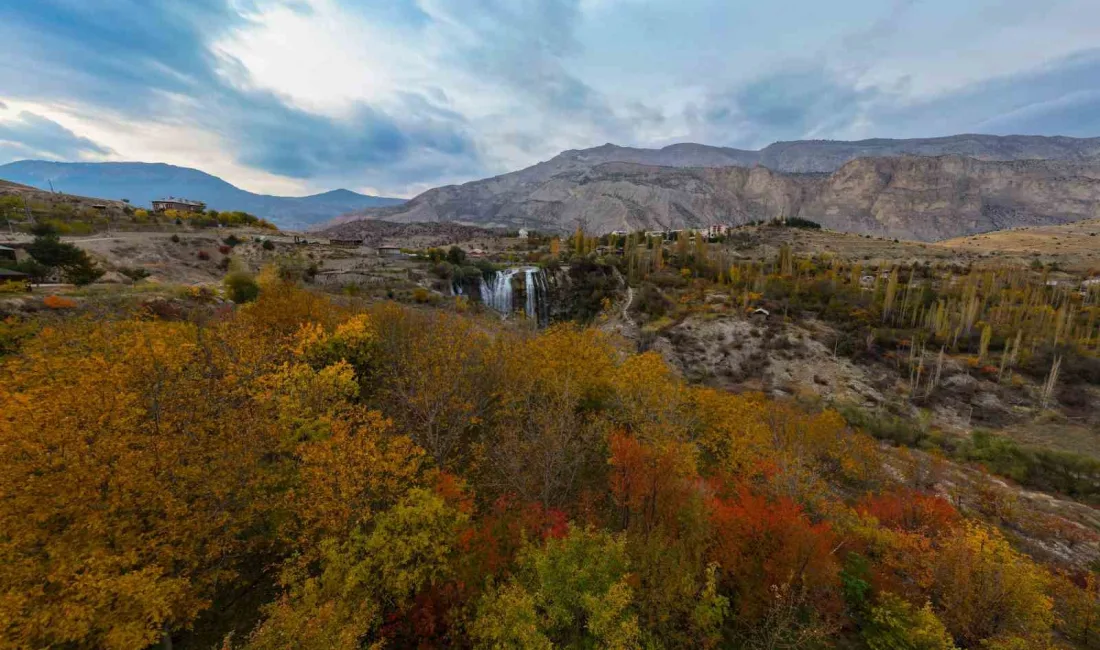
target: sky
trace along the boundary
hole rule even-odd
[[[567,150],[612,143],[653,148],[683,141],[753,149],[781,140],[928,137],[967,133],[1100,136],[1100,0],[285,0],[0,0],[0,164],[21,159],[164,162],[201,169],[251,191],[297,196],[341,187],[374,194],[407,197],[439,185],[473,180],[528,166]]]

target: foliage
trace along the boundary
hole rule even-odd
[[[917,608],[894,594],[884,593],[870,611],[867,624],[862,633],[869,650],[954,650],[955,646],[943,624],[936,616],[929,604]]]
[[[520,558],[516,578],[501,588],[487,594],[480,605],[471,632],[481,647],[511,647],[530,643],[532,647],[598,647],[623,649],[636,647],[640,633],[635,615],[631,614],[632,590],[627,580],[629,566],[624,543],[605,533],[575,528],[565,538],[549,540],[544,548],[527,550]]]
[[[230,300],[236,303],[241,304],[255,300],[259,294],[260,288],[254,277],[249,273],[243,270],[235,270],[226,275],[223,281],[225,288]]]
[[[103,275],[103,271],[96,266],[86,252],[71,244],[61,242],[54,229],[47,226],[37,227],[35,240],[27,247],[27,251],[36,262],[46,268],[59,270],[71,282],[78,285],[90,284]],[[33,277],[38,273],[31,273]]]
[[[43,298],[43,303],[47,308],[56,310],[59,309],[69,309],[76,306],[76,302],[72,299],[51,294]]]
[[[946,627],[959,642],[969,647],[985,640],[1005,640],[1020,639],[1037,645],[1047,639],[1054,621],[1053,602],[1046,592],[1049,579],[1047,574],[1013,549],[1001,535],[994,531],[976,524],[969,524],[947,539],[934,557],[932,600],[935,609]]]
[[[164,320],[147,312],[89,320],[75,310],[0,321],[0,589],[0,647],[146,647],[169,641],[255,648],[460,647],[869,648],[1044,647],[1060,634],[1078,644],[1096,643],[1096,580],[1080,575],[1054,576],[1002,537],[935,495],[899,485],[914,482],[883,470],[904,450],[884,450],[832,410],[811,410],[756,394],[737,395],[687,384],[655,353],[627,354],[599,330],[562,324],[537,332],[438,309],[325,298],[270,267],[257,277],[258,296],[237,308],[207,304]],[[964,449],[990,463],[1010,454],[985,441]],[[194,304],[213,298],[208,291],[186,298]]]
[[[140,267],[124,267],[119,268],[119,272],[125,276],[136,282],[141,280],[150,276],[151,274],[147,269]]]
[[[606,302],[614,299],[620,289],[620,284],[612,267],[584,257],[572,264],[569,270],[570,282],[566,304],[569,315],[572,319],[583,323],[590,322],[603,311]]]

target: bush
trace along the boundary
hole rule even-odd
[[[136,282],[149,276],[150,272],[144,268],[138,267],[120,267],[119,272],[125,276]]]
[[[1100,495],[1100,461],[1093,458],[1069,452],[1020,445],[1011,439],[977,429],[972,435],[969,441],[960,447],[957,454],[960,459],[980,463],[993,473],[1010,478],[1024,486],[1036,489],[1056,492],[1095,503]]]
[[[76,302],[71,299],[55,295],[50,295],[43,298],[43,303],[47,308],[56,310],[63,309],[69,309],[76,306]]]
[[[0,295],[7,294],[15,294],[24,293],[29,290],[29,285],[26,281],[18,280],[12,281],[10,280],[5,282],[0,282]]]
[[[231,246],[225,245],[220,245],[218,248],[218,252],[223,255],[229,255],[232,250]]]
[[[242,243],[242,240],[231,233],[229,236],[223,239],[224,244],[229,247],[234,247]]]
[[[178,243],[181,241],[180,238],[178,234],[173,234],[170,239],[173,243]]]
[[[837,410],[851,426],[860,428],[877,439],[890,441],[896,444],[911,447],[920,447],[929,437],[928,433],[920,423],[882,411],[870,413],[852,405],[840,405]]]
[[[642,314],[645,314],[653,318],[659,318],[665,316],[672,307],[672,303],[653,283],[645,282],[640,289],[636,296],[632,305],[632,311]]]
[[[271,251],[275,249],[275,246],[273,242],[269,240],[264,240],[261,246],[265,251]]]
[[[582,259],[571,266],[569,274],[572,281],[569,290],[567,306],[569,314],[572,318],[582,323],[591,321],[604,310],[605,300],[612,300],[621,287],[614,273],[613,267],[587,259]]]
[[[256,299],[258,297],[260,289],[258,284],[251,274],[244,271],[235,271],[228,274],[223,280],[229,299],[238,304],[246,303]]]
[[[206,250],[201,250],[196,253],[196,257],[200,260],[205,261],[210,260],[211,256]]]

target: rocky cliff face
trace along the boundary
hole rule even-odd
[[[765,167],[661,167],[616,161],[559,172],[547,178],[519,183],[503,181],[504,177],[432,190],[395,209],[373,210],[356,218],[379,218],[404,222],[455,221],[484,225],[569,230],[580,224],[594,233],[621,230],[697,227],[717,223],[738,224],[784,216],[799,216],[836,230],[930,241],[1018,226],[1065,223],[1100,216],[1100,164],[1035,160],[1023,161],[983,161],[958,156],[904,157],[854,159],[831,174],[796,174],[775,172]]]

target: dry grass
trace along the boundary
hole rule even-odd
[[[1100,218],[1064,225],[1027,227],[989,233],[944,241],[935,245],[951,250],[997,256],[1005,262],[1026,264],[1035,259],[1045,263],[1054,262],[1065,268],[1082,269],[1100,267]]]

